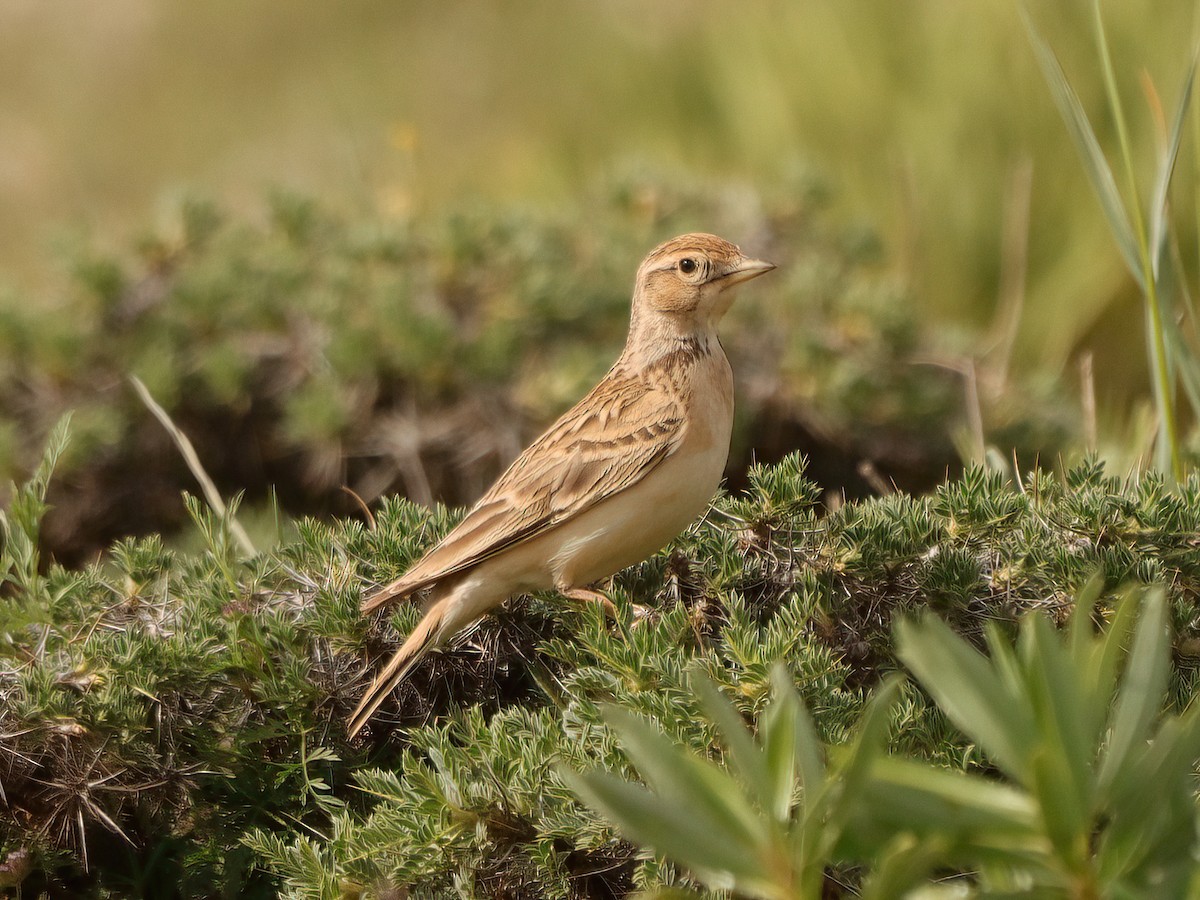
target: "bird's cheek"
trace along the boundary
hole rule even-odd
[[[676,309],[680,311],[692,311],[703,307],[704,300],[702,287],[689,285],[678,292]]]
[[[732,291],[727,290],[715,292],[709,300],[708,307],[710,319],[714,322],[719,321],[726,313],[730,307],[734,299]]]

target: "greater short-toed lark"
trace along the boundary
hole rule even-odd
[[[727,459],[733,415],[733,376],[715,329],[730,304],[732,287],[775,268],[771,263],[745,257],[735,245],[710,234],[686,234],[662,244],[647,256],[637,271],[629,334],[624,351],[604,378],[517,458],[452,531],[400,578],[380,589],[362,603],[365,614],[421,591],[429,591],[425,616],[367,690],[350,721],[350,734],[356,733],[421,657],[513,594],[554,588],[570,599],[604,601],[604,596],[586,587],[654,554],[703,512],[717,489]]]

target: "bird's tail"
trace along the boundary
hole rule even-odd
[[[369,614],[394,600],[403,599],[411,595],[423,585],[419,584],[412,586],[409,579],[403,577],[376,590],[363,600],[360,607],[363,614]]]
[[[453,592],[433,603],[413,631],[374,680],[361,699],[348,724],[349,736],[353,737],[368,721],[391,691],[401,682],[428,651],[440,645],[467,623],[457,621],[463,611],[463,605]]]

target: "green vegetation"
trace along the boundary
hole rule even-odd
[[[1034,373],[966,392],[963,373],[977,351],[963,338],[922,329],[903,290],[879,269],[879,243],[868,233],[836,227],[829,214],[829,193],[815,178],[799,173],[768,196],[690,178],[664,179],[636,173],[599,183],[573,207],[551,214],[474,205],[418,220],[346,219],[310,200],[284,194],[272,197],[266,223],[254,226],[197,201],[182,206],[177,227],[146,237],[132,257],[83,252],[73,265],[75,280],[54,309],[15,300],[0,305],[0,467],[13,475],[31,470],[51,422],[73,410],[75,441],[59,469],[65,493],[46,523],[45,544],[61,561],[79,561],[131,533],[172,530],[182,523],[179,491],[196,485],[170,438],[128,381],[135,375],[193,444],[204,466],[224,493],[245,492],[259,519],[269,522],[272,495],[289,513],[355,513],[358,503],[339,489],[345,484],[367,503],[394,489],[424,503],[472,501],[522,446],[602,375],[624,342],[633,272],[644,253],[664,238],[696,227],[751,236],[755,251],[781,264],[776,278],[743,298],[729,318],[724,340],[739,379],[739,421],[729,473],[739,485],[751,456],[770,461],[801,445],[823,484],[864,493],[859,461],[873,463],[878,481],[925,488],[958,462],[955,443],[981,458],[985,438],[1026,455],[1055,452],[1076,428],[1078,401]],[[968,428],[975,403],[982,404],[983,422]]]
[[[1184,472],[1183,442],[1176,409],[1177,381],[1184,385],[1193,418],[1200,416],[1200,361],[1197,357],[1194,312],[1178,238],[1168,212],[1168,201],[1190,104],[1198,49],[1194,51],[1168,132],[1162,136],[1156,157],[1151,201],[1143,211],[1130,145],[1130,129],[1115,79],[1111,54],[1098,2],[1094,3],[1097,43],[1104,73],[1110,113],[1116,125],[1125,184],[1124,198],[1080,102],[1055,56],[1026,16],[1026,21],[1037,56],[1103,208],[1121,254],[1144,300],[1147,352],[1155,402],[1158,433],[1153,447],[1157,466],[1178,480]],[[1152,105],[1160,103],[1151,84],[1148,88]]]
[[[441,2],[370,3],[349,13],[273,0],[229,8],[123,0],[120,7],[24,3],[0,12],[0,105],[6,152],[0,171],[0,271],[19,271],[38,286],[49,281],[46,248],[50,227],[84,231],[110,249],[186,190],[198,188],[241,216],[255,211],[263,184],[283,184],[351,206],[422,218],[472,195],[570,208],[613,160],[746,182],[770,197],[799,160],[828,175],[841,191],[840,221],[871,223],[891,250],[889,267],[911,285],[922,322],[976,329],[991,320],[1000,298],[1025,297],[1014,359],[1071,378],[1077,352],[1125,356],[1137,319],[1136,289],[1123,269],[1047,90],[1014,0],[766,3],[743,6],[731,15],[721,0],[672,5],[476,2],[449,15]],[[1154,160],[1158,135],[1144,85],[1152,83],[1168,112],[1174,105],[1198,25],[1192,3],[1158,3],[1149,15],[1141,4],[1103,0],[1133,159]],[[1039,30],[1057,51],[1105,148],[1116,153],[1117,139],[1094,46],[1091,2],[1028,4]],[[1130,399],[1150,394],[1144,372],[1114,361],[1098,369],[1100,415],[1123,429]],[[1185,145],[1176,200],[1195,191],[1195,154]],[[1187,203],[1177,209],[1182,247],[1195,242],[1195,220]]]
[[[1018,684],[1038,690],[1037,665],[1073,685],[1067,663],[1116,669],[1115,650],[1134,615],[1132,602],[1110,606],[1111,590],[1131,582],[1163,584],[1167,603],[1146,607],[1175,622],[1174,665],[1165,671],[1161,632],[1135,641],[1138,700],[1119,700],[1100,771],[1121,737],[1130,765],[1152,765],[1149,755],[1127,751],[1156,721],[1154,697],[1165,687],[1169,709],[1183,709],[1195,690],[1196,597],[1200,589],[1200,475],[1171,492],[1157,474],[1121,481],[1092,461],[1060,476],[1033,470],[1016,483],[974,467],[925,498],[896,493],[822,512],[799,457],[751,470],[748,492],[720,499],[710,515],[662,554],[618,577],[611,588],[622,620],[537,597],[517,603],[422,668],[358,743],[345,742],[344,719],[369,676],[361,655],[378,656],[419,614],[415,607],[398,609],[392,622],[368,623],[356,612],[362,585],[391,578],[454,518],[398,499],[383,503],[371,529],[356,521],[297,523],[296,537],[250,559],[242,558],[229,521],[189,502],[201,552],[168,551],[157,537],[119,542],[104,561],[74,572],[52,565],[39,577],[34,549],[49,462],[63,450],[60,430],[37,477],[20,489],[5,521],[6,602],[1,606],[0,728],[4,735],[0,851],[29,868],[23,890],[64,889],[78,896],[132,896],[178,884],[178,896],[269,896],[278,885],[295,897],[389,896],[405,888],[427,897],[457,889],[469,896],[605,896],[609,891],[701,884],[663,860],[640,853],[573,797],[566,773],[598,767],[632,777],[628,761],[603,710],[613,705],[653,721],[669,739],[725,765],[745,751],[711,690],[691,687],[703,674],[743,717],[755,718],[769,702],[772,667],[780,661],[811,712],[814,734],[832,745],[848,740],[878,679],[900,667],[891,640],[892,622],[929,605],[974,642],[983,638],[1000,666],[1004,639],[1033,610],[1068,619],[1075,594],[1099,574],[1060,660],[1041,625],[1021,625],[1020,684],[987,679],[994,695],[1019,708]],[[934,698],[906,684],[893,704],[875,701],[872,734],[890,722],[889,746],[930,773],[902,790],[949,790],[938,771],[994,778],[988,760],[1033,792],[993,734],[968,715],[938,675],[964,655],[927,627],[902,633],[899,654]],[[1091,723],[1065,765],[1079,776],[1107,702],[1102,677],[1067,710]],[[935,863],[969,864],[972,845],[917,854],[901,840],[889,860],[918,879]],[[824,859],[838,862],[826,875],[849,885],[880,874],[849,866],[832,835],[806,856],[809,880]],[[1080,630],[1093,605],[1114,623],[1100,645]],[[1164,802],[1144,811],[1148,834],[1181,808]],[[1103,794],[1080,796],[1090,815],[1112,810]],[[634,599],[654,606],[645,619],[630,619]],[[943,663],[918,640],[946,643]],[[871,791],[893,792],[886,766]],[[1111,770],[1094,790],[1117,791]],[[802,721],[794,708],[768,719]],[[1022,731],[1022,747],[1037,755],[1036,742]],[[819,815],[842,814],[823,800]],[[1029,728],[1050,727],[1040,712]],[[850,761],[831,770],[850,778]],[[735,756],[714,753],[724,740]]]
[[[1191,896],[1200,882],[1193,765],[1200,752],[1200,707],[1166,721],[1150,735],[1161,708],[1170,659],[1162,591],[1130,592],[1117,605],[1107,633],[1093,637],[1096,589],[1088,588],[1075,606],[1066,638],[1060,641],[1046,616],[1036,612],[1022,619],[1016,652],[997,627],[987,633],[990,661],[935,618],[898,623],[898,653],[940,707],[993,761],[1008,783],[879,754],[899,688],[896,681],[877,691],[851,744],[838,747],[827,770],[812,721],[782,667],[775,671],[773,699],[759,723],[761,747],[756,747],[736,709],[708,682],[699,678],[693,687],[711,719],[719,723],[731,773],[676,746],[648,724],[614,707],[606,717],[658,796],[614,776],[596,772],[572,781],[577,792],[639,842],[681,862],[709,885],[768,900],[819,897],[830,868],[858,866],[867,869],[860,896],[882,900],[903,896],[949,866],[971,874],[957,879],[979,896],[1094,897]],[[1122,658],[1139,605],[1144,607],[1127,661]]]
[[[441,10],[339,17],[344,52],[363,64],[396,56],[389,27],[410,26],[389,144],[401,171],[363,173],[359,210],[276,189],[258,220],[233,205],[187,199],[125,252],[87,241],[63,246],[68,282],[0,292],[0,471],[14,479],[0,517],[0,897],[499,898],[940,896],[1110,898],[1200,895],[1196,794],[1200,660],[1200,340],[1195,311],[1200,133],[1187,14],[1094,3],[1019,13],[1008,2],[873,8],[830,1],[720,15],[704,0],[643,22],[624,4],[517,11],[481,2],[471,23]],[[721,232],[781,266],[737,303],[723,336],[741,392],[726,494],[667,550],[611,580],[616,621],[545,595],[519,598],[419,667],[357,739],[344,724],[377,663],[418,620],[415,604],[369,621],[358,613],[363,591],[404,571],[527,440],[602,374],[624,337],[634,265],[661,238],[695,229]],[[271,95],[249,36],[214,79],[238,73],[247,118]],[[0,125],[16,135],[0,185],[23,184],[39,140],[6,113]],[[1121,301],[1138,293],[1145,322],[1146,365],[1132,364]],[[339,48],[332,21],[297,18],[286,45]],[[894,198],[879,232],[846,222],[878,195]],[[479,200],[458,192],[484,147],[490,154]],[[495,198],[513,187],[562,202],[518,207]],[[1097,338],[1079,390],[1061,370]],[[840,194],[796,159],[798,148],[837,175]],[[480,71],[445,78],[447,58],[479,57]],[[1141,104],[1129,103],[1132,60],[1144,61]],[[178,27],[196,12],[155,19],[146,33]],[[219,119],[181,101],[196,124]],[[847,147],[886,147],[887,162]],[[208,31],[180,28],[200,50]],[[1086,179],[1101,204],[1079,200]]]

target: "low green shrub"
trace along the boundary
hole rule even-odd
[[[64,458],[43,540],[63,562],[79,562],[129,533],[168,532],[186,521],[177,494],[195,486],[173,446],[128,383],[136,375],[191,440],[217,485],[260,506],[270,490],[291,515],[355,512],[347,486],[368,502],[392,490],[424,502],[470,502],[530,439],[602,375],[624,342],[634,267],[655,243],[686,230],[719,231],[781,266],[745,297],[727,321],[724,338],[738,376],[739,412],[729,474],[740,485],[750,458],[770,461],[799,446],[812,456],[814,476],[828,487],[862,493],[861,461],[905,487],[928,486],[957,461],[953,437],[964,417],[962,377],[944,363],[972,353],[964,338],[944,336],[918,323],[910,297],[884,272],[879,245],[871,236],[836,224],[827,189],[800,173],[767,195],[695,179],[669,180],[637,174],[598,184],[555,212],[476,205],[397,220],[340,213],[309,199],[276,193],[260,223],[233,217],[201,201],[182,205],[176,226],[148,234],[134,253],[115,256],[81,249],[71,263],[72,280],[53,297],[0,296],[0,472],[26,472],[35,464],[50,425],[66,410],[75,410],[73,448]],[[987,434],[1002,445],[1053,451],[1074,426],[1048,384],[1025,378],[1018,391],[984,392]]]
[[[773,667],[782,664],[812,717],[814,734],[825,744],[852,737],[870,691],[900,665],[890,636],[895,618],[931,606],[965,638],[983,647],[986,621],[997,640],[1033,611],[1065,622],[1077,592],[1099,571],[1098,614],[1110,615],[1112,591],[1129,582],[1162,584],[1175,629],[1167,708],[1181,710],[1195,693],[1200,574],[1200,475],[1169,491],[1157,474],[1118,480],[1090,461],[1061,476],[1033,470],[1016,483],[974,468],[926,498],[895,494],[824,509],[798,455],[751,471],[747,491],[727,496],[665,552],[619,575],[610,586],[620,621],[546,596],[517,601],[419,669],[356,742],[345,740],[345,719],[378,661],[420,613],[411,605],[375,622],[356,610],[363,586],[389,579],[454,522],[455,514],[393,498],[377,508],[372,528],[357,520],[297,522],[294,538],[246,560],[230,532],[232,509],[222,518],[191,502],[197,551],[170,550],[156,537],[123,540],[101,561],[73,571],[53,564],[39,573],[35,543],[50,466],[50,457],[3,519],[4,596],[0,606],[0,865],[22,870],[22,890],[86,896],[349,896],[440,895],[592,897],[696,882],[685,872],[636,848],[575,799],[561,773],[598,767],[632,778],[635,774],[601,711],[610,704],[652,721],[671,741],[721,761],[719,730],[690,686],[696,672],[708,677],[748,722],[768,705]],[[984,775],[1002,762],[911,683],[899,689],[888,747],[944,769]],[[855,869],[834,869],[829,878],[855,884]],[[646,618],[633,618],[633,601],[654,608]]]
[[[937,885],[955,896],[1104,897],[1192,896],[1200,882],[1194,764],[1200,753],[1200,706],[1155,725],[1160,717],[1170,662],[1163,590],[1131,591],[1116,605],[1107,632],[1094,637],[1095,584],[1078,598],[1067,636],[1057,637],[1046,617],[1036,611],[1022,620],[1016,650],[995,628],[988,633],[989,660],[935,618],[898,623],[899,654],[941,708],[994,762],[1002,778],[957,772],[881,752],[899,683],[877,690],[851,743],[825,749],[783,666],[776,669],[773,700],[758,723],[758,747],[737,711],[707,679],[695,678],[692,689],[721,732],[723,750],[716,759],[681,748],[645,721],[613,705],[604,717],[655,792],[610,773],[565,774],[577,794],[639,843],[683,864],[707,886],[765,900],[804,900],[829,895],[832,871],[865,871],[858,897],[887,900]],[[702,896],[675,890],[670,897]]]

